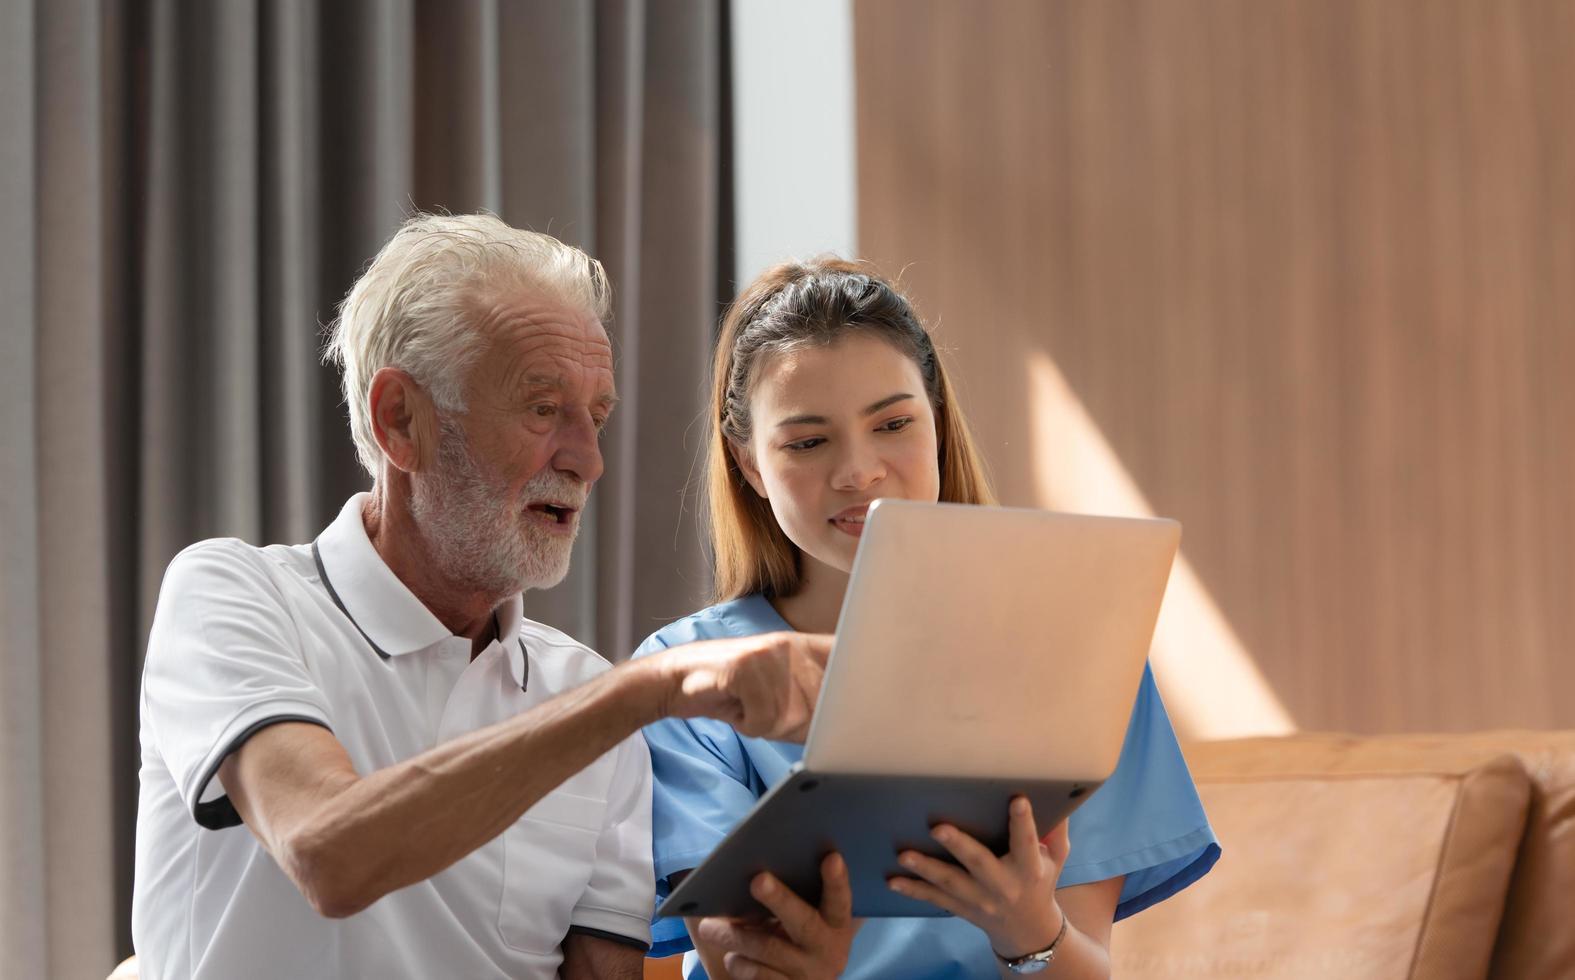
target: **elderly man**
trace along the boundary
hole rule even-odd
[[[778,735],[803,728],[813,705],[830,639],[784,635],[687,647],[615,668],[562,633],[522,617],[521,591],[561,581],[589,489],[603,470],[597,439],[615,404],[604,273],[593,259],[548,237],[515,230],[489,216],[416,217],[400,228],[344,301],[330,353],[341,364],[357,454],[374,479],[310,545],[255,547],[228,538],[195,544],[172,561],[161,590],[144,673],[133,933],[146,977],[639,977],[652,903],[648,755],[637,730],[662,716],[717,716],[751,734]]]

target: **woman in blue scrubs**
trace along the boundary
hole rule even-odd
[[[718,603],[667,626],[644,642],[636,656],[691,641],[787,630],[833,632],[869,502],[884,497],[983,504],[994,502],[978,455],[931,339],[904,295],[855,262],[823,259],[776,266],[747,287],[725,318],[715,362],[706,481]],[[813,908],[766,874],[754,882],[755,895],[777,914],[770,924],[718,919],[655,921],[653,957],[684,951],[687,977],[989,978],[1045,971],[1045,977],[1108,977],[1111,924],[1175,893],[1206,873],[1220,854],[1150,672],[1145,671],[1116,772],[1090,800],[1057,828],[1038,828],[1021,799],[1009,813],[1012,849],[999,858],[955,828],[937,827],[938,840],[962,865],[943,863],[912,852],[901,857],[908,873],[891,887],[952,912],[953,917],[849,921],[845,868],[835,855],[826,860],[823,904]],[[722,721],[670,718],[645,729],[654,768],[653,831],[658,897],[702,860],[802,755],[802,743],[743,737]]]

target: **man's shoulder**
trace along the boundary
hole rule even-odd
[[[612,668],[611,661],[580,641],[549,625],[526,618],[521,621],[518,635],[532,659],[551,663],[575,683],[581,683]]]
[[[756,593],[709,606],[666,625],[649,636],[635,651],[634,656],[638,657],[691,642],[749,636],[785,628],[766,599]]]
[[[189,545],[174,556],[165,572],[166,583],[178,583],[193,578],[217,577],[243,580],[260,575],[271,577],[282,574],[309,575],[312,564],[309,545],[275,545],[258,546],[234,537],[216,537],[202,540]]]

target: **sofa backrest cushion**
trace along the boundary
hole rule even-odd
[[[1395,978],[1479,980],[1487,975],[1532,793],[1525,770],[1515,754],[1451,737],[1359,738],[1326,734],[1196,744],[1188,749],[1189,763],[1224,852],[1211,874],[1178,895],[1117,925],[1111,945],[1118,977]]]

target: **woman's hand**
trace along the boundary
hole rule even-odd
[[[1064,916],[1055,899],[1057,880],[1070,849],[1065,820],[1041,843],[1028,799],[1020,796],[1013,799],[1009,812],[1009,853],[999,858],[974,838],[949,825],[937,825],[931,835],[961,863],[961,867],[910,850],[900,853],[899,862],[917,877],[893,877],[888,886],[903,895],[929,902],[983,929],[997,954],[1008,960],[1047,948],[1058,935]]]
[[[720,950],[726,974],[735,980],[815,980],[837,977],[847,965],[851,943],[862,922],[851,917],[851,890],[846,865],[838,854],[831,854],[822,863],[823,892],[819,909],[810,905],[768,873],[759,874],[751,883],[751,894],[771,911],[775,919],[765,922],[709,916],[689,925],[693,936],[701,951],[703,960],[709,960],[708,953]]]

